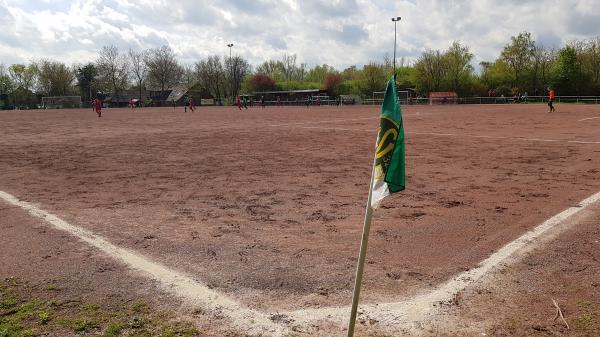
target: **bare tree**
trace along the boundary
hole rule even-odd
[[[266,75],[275,80],[275,81],[279,81],[284,80],[284,66],[282,62],[273,60],[268,60],[259,65],[256,69],[256,73]]]
[[[153,85],[160,88],[163,92],[177,84],[181,81],[184,71],[183,67],[178,62],[175,57],[175,55],[171,48],[167,46],[162,46],[162,47],[150,50],[146,59],[146,64],[148,68],[148,80]]]
[[[296,63],[297,58],[296,54],[291,55],[285,54],[284,54],[281,62],[283,66],[282,71],[283,69],[283,75],[285,80],[288,81],[294,80],[294,76],[297,72],[297,68]]]
[[[226,77],[225,71],[223,65],[219,56],[213,55],[215,56],[210,56],[205,60],[196,63],[195,67],[198,78],[205,88],[207,88],[216,99],[220,101],[223,95],[225,86],[224,82]]]
[[[227,77],[227,81],[229,89],[229,93],[234,97],[237,96],[241,88],[241,85],[244,79],[250,72],[250,65],[246,60],[239,56],[234,57],[225,59],[225,66]]]
[[[188,89],[192,88],[198,81],[198,79],[194,66],[190,65],[185,65],[183,68],[183,73],[182,80],[185,84]]]
[[[109,46],[104,46],[100,52],[100,55],[97,64],[98,73],[101,81],[113,91],[113,97],[119,102],[120,93],[125,89],[128,83],[129,67],[129,63],[126,55],[120,54],[117,47],[113,45]]]
[[[139,92],[139,99],[142,100],[142,90],[148,75],[148,67],[146,64],[147,51],[141,51],[137,52],[130,49],[128,54],[131,67],[131,73],[136,82]]]
[[[556,52],[553,50],[549,50],[545,48],[541,45],[535,45],[533,55],[532,75],[534,94],[537,95],[543,93],[545,89],[549,84],[550,80],[550,71],[552,65],[556,59]]]

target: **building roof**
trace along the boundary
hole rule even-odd
[[[176,85],[172,88],[171,92],[167,98],[166,101],[179,101],[189,90],[185,84],[178,84],[180,85]]]

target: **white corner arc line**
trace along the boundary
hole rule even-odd
[[[188,300],[189,302],[221,313],[232,321],[232,326],[248,333],[281,336],[288,332],[287,328],[272,321],[269,314],[250,309],[219,293],[183,274],[151,261],[140,255],[112,244],[105,239],[89,231],[72,225],[52,214],[0,190],[0,198],[13,205],[28,211],[30,215],[39,218],[97,248],[114,258],[158,281],[169,291]],[[600,201],[600,191],[574,206],[570,207],[547,220],[501,248],[484,260],[476,267],[460,274],[440,285],[398,302],[360,305],[361,317],[375,319],[390,329],[406,327],[406,323],[424,320],[435,312],[437,303],[450,301],[454,295],[478,281],[491,271],[501,265],[519,259],[515,254],[534,247],[536,242],[553,229],[559,231],[568,228],[564,221],[579,212]],[[294,325],[306,325],[320,321],[346,322],[349,311],[349,306],[337,306],[311,309],[304,309],[281,313],[292,319]]]
[[[552,229],[565,230],[569,225],[563,225],[565,220],[592,205],[600,201],[600,191],[593,195],[580,202],[577,206],[570,207],[545,221],[533,229],[502,247],[487,258],[480,262],[478,266],[454,277],[450,280],[429,290],[399,302],[390,303],[368,304],[360,306],[361,317],[375,319],[385,326],[398,328],[410,326],[409,322],[422,321],[435,312],[436,304],[453,300],[453,296],[478,281],[491,271],[501,265],[513,261],[517,261],[519,257],[515,256],[518,251],[522,252],[526,249],[531,249],[535,243]],[[349,306],[334,307],[299,310],[285,313],[297,323],[304,324],[325,319],[343,322],[351,311]]]
[[[41,219],[59,229],[67,232],[94,247],[102,251],[113,258],[157,281],[168,291],[184,299],[191,304],[200,306],[211,311],[218,312],[231,320],[232,326],[241,331],[250,334],[281,336],[287,333],[288,329],[272,321],[268,314],[247,308],[226,296],[215,291],[190,277],[151,260],[139,254],[112,244],[104,238],[85,229],[72,225],[56,216],[35,206],[29,202],[23,201],[8,193],[0,190],[0,198],[12,205],[22,208],[34,217]]]

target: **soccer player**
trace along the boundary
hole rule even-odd
[[[261,95],[260,102],[260,103],[263,109],[264,107],[265,109],[265,99],[264,95]]]
[[[240,96],[238,96],[240,95],[236,96],[236,104],[239,110],[242,110]]]
[[[190,101],[189,103],[189,98],[186,94],[183,99],[184,105],[184,112],[187,112],[187,108],[188,108]]]
[[[101,117],[101,113],[102,103],[100,99],[98,98],[96,98],[94,103],[95,109],[96,114],[97,112],[98,117]]]
[[[553,88],[551,87],[549,87],[549,96],[548,105],[550,109],[548,112],[551,113],[555,111],[553,104],[555,97],[555,92]]]
[[[193,97],[194,96],[190,96],[189,100],[189,104],[191,112],[194,112],[195,110],[195,101]]]

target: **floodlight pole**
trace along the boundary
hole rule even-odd
[[[232,61],[232,48],[234,45],[233,43],[229,43],[227,46],[229,47],[230,51],[229,59],[231,70],[232,91],[232,95],[233,94],[233,90],[235,85],[234,82],[233,68]],[[231,98],[233,99],[235,103],[235,97]]]
[[[393,69],[394,79],[396,75],[396,55],[397,35],[397,31],[396,26],[397,28],[397,22],[401,20],[401,17],[395,17],[397,18],[392,18],[392,20],[394,23],[394,45],[393,64]]]

